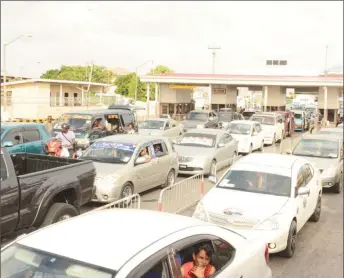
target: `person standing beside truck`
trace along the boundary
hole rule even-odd
[[[46,123],[45,121],[45,126],[48,132],[49,136],[53,135],[52,134],[53,128],[53,121],[52,116],[48,116],[47,119]]]
[[[56,135],[56,138],[62,141],[62,147],[66,147],[67,148],[69,153],[69,157],[73,157],[73,156],[75,149],[75,136],[74,132],[70,130],[70,126],[68,124],[64,123],[61,126],[62,129],[61,132]]]

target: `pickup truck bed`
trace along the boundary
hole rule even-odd
[[[73,159],[34,154],[21,153],[9,155],[6,149],[1,148],[1,236],[26,228],[45,226],[79,214],[80,206],[90,201],[92,195],[93,187],[96,171],[92,161],[85,161]]]

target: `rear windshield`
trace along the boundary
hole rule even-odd
[[[207,121],[208,119],[208,115],[207,113],[199,112],[189,112],[191,113],[187,114],[186,120],[192,120]]]
[[[17,244],[12,245],[1,252],[1,277],[8,278],[18,278],[25,277],[29,278],[44,277],[75,278],[112,278],[116,275],[115,271],[105,269],[95,266],[83,263],[64,257],[62,257],[42,251],[30,248]]]
[[[225,174],[224,178],[218,183],[217,187],[220,188],[231,190],[245,191],[247,192],[265,194],[269,195],[284,196],[290,197],[291,191],[291,177],[285,176],[263,172],[248,171],[240,170],[232,170]]]

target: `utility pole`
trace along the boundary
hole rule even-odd
[[[212,50],[213,60],[212,70],[212,74],[215,74],[215,64],[216,50],[222,49],[221,48],[221,46],[215,45],[215,43],[211,46],[207,46],[209,47],[207,48]]]
[[[327,75],[328,69],[328,45],[326,45],[325,58],[325,75]]]
[[[153,65],[154,65],[154,61],[153,60],[150,60],[146,61],[140,65],[136,67],[135,72],[135,92],[134,101],[136,105],[137,97],[138,81],[138,70],[140,67],[145,65],[146,63],[151,62],[152,64]]]

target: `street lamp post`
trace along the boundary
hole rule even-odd
[[[215,64],[216,50],[220,50],[221,48],[222,47],[214,44],[212,46],[208,46],[208,49],[212,50],[213,60],[212,70],[212,74],[215,74]]]
[[[21,35],[19,36],[7,43],[4,43],[3,46],[3,63],[4,81],[4,112],[7,111],[7,80],[6,63],[6,47],[10,44],[18,40],[23,37],[33,37],[30,35]]]
[[[146,61],[140,65],[136,67],[135,74],[136,74],[135,79],[135,95],[134,100],[136,105],[137,98],[137,94],[138,80],[138,69],[142,66],[143,66],[149,62],[152,62],[150,63],[154,64],[153,60],[150,60]]]

